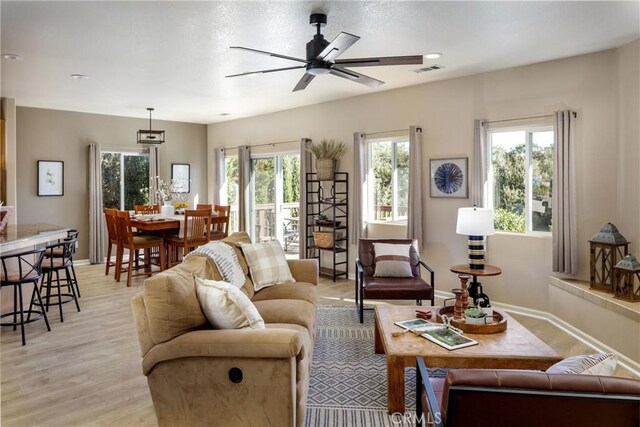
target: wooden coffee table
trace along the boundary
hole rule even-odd
[[[555,351],[507,314],[507,331],[496,334],[465,334],[476,341],[478,345],[451,351],[414,334],[408,333],[392,338],[392,332],[404,330],[393,323],[414,318],[416,308],[430,310],[434,313],[433,322],[437,307],[381,306],[375,305],[375,353],[386,354],[387,360],[387,382],[388,412],[392,414],[398,412],[403,414],[405,406],[404,388],[405,384],[404,367],[415,366],[416,357],[423,357],[426,365],[430,367],[455,368],[522,369],[544,370],[562,359]]]

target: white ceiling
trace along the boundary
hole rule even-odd
[[[154,119],[209,123],[235,119],[432,81],[560,58],[617,47],[640,37],[640,2],[444,2],[354,1],[320,2],[316,1],[260,2],[21,2],[1,1],[1,52],[22,55],[23,61],[2,60],[1,96],[15,98],[18,105],[147,118],[146,107],[155,107]],[[443,58],[425,61],[425,65],[359,68],[355,70],[387,82],[375,89],[329,75],[317,77],[303,92],[291,92],[305,70],[296,70],[227,79],[226,74],[299,65],[291,61],[229,49],[233,44],[305,58],[305,46],[316,30],[308,24],[310,12],[328,13],[328,24],[322,31],[329,42],[342,30],[362,37],[342,58],[407,55],[443,52]],[[436,63],[447,68],[418,74],[412,70]],[[72,73],[87,74],[88,81],[69,78]],[[223,111],[232,114],[222,118]]]

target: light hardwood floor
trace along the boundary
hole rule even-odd
[[[21,346],[19,331],[6,327],[1,330],[1,390],[0,425],[5,426],[156,426],[155,417],[145,378],[141,370],[141,356],[129,304],[130,298],[141,290],[144,278],[134,278],[131,289],[125,286],[126,281],[117,284],[111,277],[104,276],[104,265],[76,267],[81,290],[81,312],[77,312],[71,303],[64,306],[65,323],[60,323],[56,309],[50,309],[51,332],[47,332],[44,323],[40,321],[27,325],[27,346]],[[590,348],[545,321],[521,316],[515,316],[524,325],[564,356],[594,352]],[[342,280],[335,283],[322,278],[319,288],[320,305],[353,305],[354,281]],[[617,374],[625,376],[631,375],[620,370]]]

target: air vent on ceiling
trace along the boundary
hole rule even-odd
[[[434,64],[434,65],[418,69],[414,70],[412,70],[416,73],[420,73],[442,69],[446,67],[444,67],[440,65]]]

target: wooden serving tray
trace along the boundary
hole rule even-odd
[[[437,321],[442,322],[442,315],[447,315],[451,320],[451,324],[466,333],[475,334],[490,334],[499,333],[505,331],[507,327],[507,320],[505,315],[501,312],[499,310],[493,309],[493,317],[492,322],[482,325],[468,324],[464,321],[458,321],[453,319],[454,306],[441,306],[436,311],[436,315]]]

